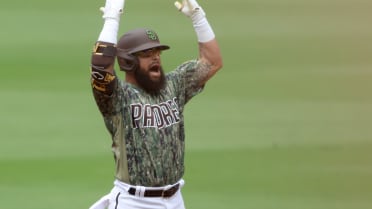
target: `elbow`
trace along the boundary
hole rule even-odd
[[[217,68],[220,69],[223,67],[223,62],[222,57],[217,64]]]
[[[217,72],[219,70],[223,67],[223,60],[221,56],[219,56],[219,58],[215,60],[214,65],[214,66]]]

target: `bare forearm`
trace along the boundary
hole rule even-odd
[[[204,79],[202,80],[200,85],[204,85],[208,80],[216,74],[218,70],[222,68],[223,64],[222,57],[220,51],[219,46],[216,39],[214,39],[211,41],[203,43],[199,43],[199,65],[201,69],[200,69],[204,75]]]
[[[194,28],[199,44],[199,54],[198,73],[202,79],[200,85],[204,85],[222,66],[222,58],[219,47],[214,32],[207,19],[204,11],[196,1],[197,0],[183,0],[182,3],[178,2],[175,4],[178,9],[191,19]]]

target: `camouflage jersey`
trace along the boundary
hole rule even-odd
[[[112,137],[112,150],[114,154],[116,166],[116,178],[129,184],[147,186],[162,186],[174,183],[181,179],[184,173],[184,157],[185,137],[183,112],[185,104],[203,89],[197,85],[200,80],[198,73],[194,73],[199,69],[196,59],[185,63],[179,66],[173,71],[166,75],[166,87],[157,95],[150,95],[143,90],[131,84],[117,79],[113,79],[114,84],[114,88],[113,92],[110,96],[106,95],[95,89],[93,92],[98,106],[103,116],[105,124]]]

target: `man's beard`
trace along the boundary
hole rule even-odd
[[[166,83],[164,72],[162,67],[160,65],[159,69],[160,73],[160,77],[159,80],[153,81],[155,80],[151,80],[150,75],[150,71],[146,71],[142,69],[137,68],[134,72],[135,78],[139,86],[144,89],[147,93],[154,95],[159,94],[160,90],[164,88]]]

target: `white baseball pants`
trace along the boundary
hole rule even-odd
[[[180,188],[173,196],[169,198],[157,197],[143,197],[145,189],[155,189],[154,187],[150,187],[134,186],[115,180],[114,187],[109,194],[104,196],[90,207],[89,209],[152,209],[185,209],[184,203],[182,195],[180,191],[184,184],[184,180],[181,179],[178,183],[180,184]],[[138,192],[134,195],[129,194],[128,191],[130,187],[135,187]],[[169,185],[164,187],[156,187],[156,189],[167,189],[173,185]]]

